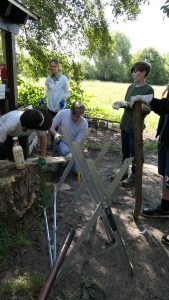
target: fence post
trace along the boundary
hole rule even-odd
[[[142,104],[140,102],[136,102],[134,106],[134,128],[135,148],[135,161],[136,165],[135,184],[135,198],[134,217],[136,219],[138,218],[140,213],[142,200],[142,178],[143,158],[143,146],[142,127],[142,121],[141,114],[142,110],[141,108]]]

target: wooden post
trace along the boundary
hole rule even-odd
[[[135,156],[136,166],[135,185],[135,190],[136,188],[135,195],[135,202],[134,213],[134,217],[136,220],[139,216],[141,208],[142,198],[142,178],[143,158],[143,146],[142,127],[141,108],[142,104],[140,102],[136,102],[134,106],[134,126],[135,146]]]
[[[17,108],[17,83],[16,62],[15,43],[15,36],[13,33],[9,32],[5,32],[5,45],[6,55],[6,59],[8,74],[8,82],[9,92],[8,96],[9,110],[12,110]]]

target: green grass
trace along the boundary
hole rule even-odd
[[[18,276],[17,276],[4,279],[0,285],[0,298],[3,299],[13,299],[18,299],[15,297],[19,296],[23,295],[23,299],[33,299],[31,294],[33,294],[40,291],[40,290],[43,286],[44,282],[44,278],[39,274],[26,274]]]
[[[94,151],[98,151],[102,150],[103,146],[102,144],[90,143],[85,143],[85,147],[86,146],[88,150]]]
[[[27,238],[25,233],[19,230],[15,232],[10,231],[4,226],[0,224],[0,261],[2,261],[6,259],[9,254],[9,253],[15,249],[23,248],[29,246],[31,243],[31,241]]]
[[[150,142],[145,142],[144,144],[144,148],[149,151],[151,151],[151,153],[157,153],[157,141],[152,141]]]
[[[115,122],[119,122],[123,113],[123,109],[119,109],[118,111],[112,109],[112,103],[119,100],[123,100],[127,89],[129,85],[130,84],[124,83],[105,82],[99,81],[83,81],[80,86],[84,89],[85,93],[91,95],[91,100],[89,105],[91,108],[98,107],[103,110],[104,114],[104,117],[114,121]],[[145,123],[146,121],[146,127],[155,129],[157,126],[159,116],[152,112],[146,117]],[[163,90],[166,87],[162,86],[153,86],[155,93],[155,97],[160,98]]]

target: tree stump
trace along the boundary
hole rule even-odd
[[[17,222],[22,219],[25,215],[32,207],[35,202],[38,193],[40,188],[40,170],[37,164],[37,158],[28,158],[26,162],[25,168],[21,170],[17,170],[15,163],[10,161],[4,160],[0,160],[0,218],[6,221],[11,222],[15,220]],[[55,170],[56,173],[60,163],[65,165],[66,161],[64,157],[47,157],[47,165],[44,169],[44,173]]]
[[[1,177],[0,178],[0,214],[3,219],[8,220],[18,220],[22,218],[30,209],[33,205],[35,201],[38,192],[39,184],[39,177],[38,173],[37,166],[27,166],[22,170],[18,170],[13,166],[6,166],[3,170],[0,168]]]

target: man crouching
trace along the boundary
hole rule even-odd
[[[70,137],[72,141],[75,141],[80,143],[85,135],[86,132],[88,127],[88,123],[87,122],[83,117],[85,110],[85,105],[82,103],[77,101],[72,104],[72,105],[71,109],[65,109],[61,111],[54,117],[50,131],[50,132],[54,137],[54,143],[53,148],[54,152],[67,158],[71,158],[71,152],[68,145],[67,144],[64,140],[64,137],[61,141],[62,129],[62,128],[66,128],[69,137]],[[75,165],[73,168],[73,172],[77,173],[77,169]]]

